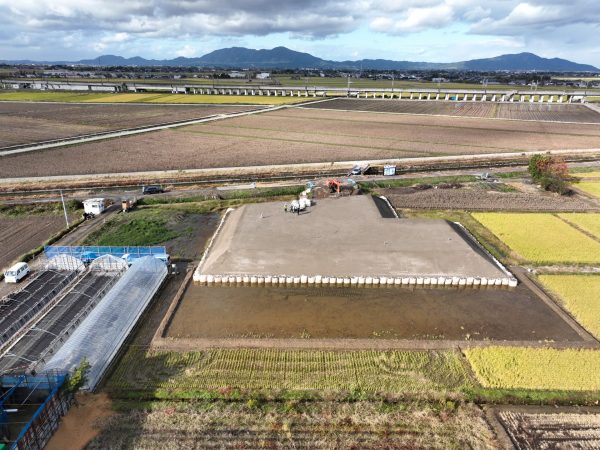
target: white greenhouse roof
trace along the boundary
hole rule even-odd
[[[102,378],[128,336],[167,276],[167,268],[163,262],[151,256],[136,259],[132,265],[73,333],[70,337],[45,366],[43,370],[62,370],[71,371],[77,367],[84,358],[90,363],[90,370],[88,374],[85,389],[94,390]]]

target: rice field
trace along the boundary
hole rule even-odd
[[[600,358],[600,351],[589,349],[563,349],[489,346],[485,348],[474,348],[463,351],[471,366],[477,379],[484,387],[506,389],[557,390],[572,391],[589,391],[600,390]]]
[[[559,218],[550,214],[536,213],[472,213],[473,217],[488,229],[514,251],[524,259],[536,264],[555,264],[559,263],[590,264],[600,263],[600,243],[579,231]]]
[[[137,347],[131,347],[120,362],[108,383],[108,387],[113,393],[126,395],[132,391],[153,391],[158,398],[197,396],[200,391],[217,391],[225,389],[254,390],[331,391],[353,391],[423,394],[432,391],[458,390],[470,381],[457,352],[413,351],[337,351],[258,349],[217,349],[208,351],[183,353],[146,351]]]
[[[558,214],[559,217],[573,224],[588,233],[600,239],[600,214],[584,213],[565,213],[561,214]]]
[[[547,288],[559,299],[564,306],[584,328],[600,339],[600,275],[586,275],[566,274],[564,275],[540,275],[539,279],[543,284]]]
[[[580,172],[571,174],[579,178],[600,178],[600,171],[594,171],[590,172]]]
[[[114,103],[162,103],[171,104],[175,103],[188,104],[238,104],[271,105],[300,103],[315,99],[308,97],[274,96],[208,95],[149,93],[87,93],[65,92],[47,92],[34,91],[30,92],[0,92],[0,101],[54,102]]]
[[[575,184],[575,187],[587,193],[597,197],[600,197],[600,182],[594,182],[590,181],[588,182],[580,182]]]

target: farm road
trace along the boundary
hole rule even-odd
[[[305,163],[223,167],[211,168],[105,173],[73,175],[57,175],[9,178],[0,178],[0,186],[20,185],[24,183],[35,184],[40,188],[46,183],[51,183],[55,188],[63,183],[93,182],[107,186],[117,184],[117,180],[129,179],[136,180],[160,180],[165,179],[186,181],[200,181],[208,178],[213,183],[234,183],[243,177],[245,184],[252,178],[260,178],[266,174],[270,176],[283,173],[295,173],[299,179],[308,173],[307,177],[314,178],[314,173],[346,172],[356,164],[362,165],[367,164],[376,165],[393,164],[406,168],[424,166],[453,169],[460,164],[469,168],[475,167],[481,172],[497,166],[516,166],[527,161],[530,156],[537,154],[550,153],[568,158],[585,158],[589,160],[600,158],[600,148],[587,148],[585,149],[555,150],[540,150],[524,152],[502,153],[492,153],[469,155],[434,156],[363,160],[352,160],[311,163]]]

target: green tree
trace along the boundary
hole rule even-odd
[[[87,380],[87,375],[90,369],[90,365],[88,361],[84,358],[73,372],[68,378],[64,385],[64,389],[68,392],[74,394],[80,390],[85,384]]]

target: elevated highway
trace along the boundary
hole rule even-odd
[[[428,88],[368,88],[313,86],[302,87],[267,85],[256,86],[240,85],[187,84],[183,83],[146,83],[132,82],[126,83],[74,81],[46,81],[19,79],[2,79],[0,83],[0,88],[21,90],[60,91],[111,93],[129,92],[134,93],[146,92],[191,95],[281,96],[304,97],[328,97],[343,96],[361,98],[378,98],[412,100],[515,102],[561,103],[586,102],[587,97],[600,95],[600,90],[586,89],[563,90],[499,89],[460,89]]]

